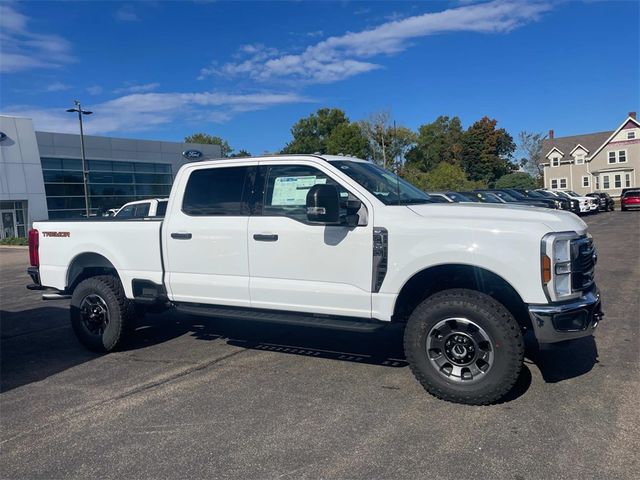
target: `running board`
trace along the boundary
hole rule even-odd
[[[368,332],[376,330],[390,323],[376,320],[362,319],[355,317],[336,317],[285,311],[228,307],[199,304],[182,304],[178,303],[175,308],[180,312],[193,315],[244,320],[270,322],[291,325],[352,331]]]

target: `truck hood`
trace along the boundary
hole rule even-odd
[[[503,204],[472,204],[452,203],[448,204],[438,203],[436,204],[412,205],[407,207],[420,216],[436,219],[459,221],[486,221],[488,226],[493,222],[536,223],[543,224],[551,230],[556,232],[567,231],[574,231],[580,234],[586,233],[587,225],[579,217],[569,212],[523,205]]]

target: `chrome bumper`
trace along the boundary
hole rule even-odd
[[[563,303],[540,305],[529,305],[528,309],[538,343],[542,344],[555,343],[567,340],[571,340],[591,335],[604,316],[602,311],[599,291],[595,289],[577,299]]]

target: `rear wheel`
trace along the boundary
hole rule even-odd
[[[407,323],[404,340],[405,354],[413,373],[427,391],[438,398],[458,403],[483,405],[497,401],[511,390],[517,379],[523,363],[524,347],[521,332],[517,322],[506,308],[489,296],[472,290],[454,289],[437,293],[424,301],[414,310]]]
[[[113,351],[121,345],[128,327],[133,322],[135,315],[134,304],[126,297],[120,280],[116,276],[103,275],[89,278],[81,282],[76,288],[72,296],[70,314],[72,327],[81,343],[90,350],[103,353]]]

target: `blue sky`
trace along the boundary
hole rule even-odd
[[[558,136],[615,129],[629,111],[640,111],[640,5],[637,1],[609,2],[515,2],[498,0],[490,2],[455,1],[439,2],[92,2],[0,2],[0,112],[32,117],[37,130],[76,132],[77,121],[64,111],[76,97],[96,113],[87,119],[87,133],[137,138],[180,140],[186,135],[200,130],[226,138],[235,149],[244,148],[256,154],[279,149],[290,139],[290,126],[298,119],[324,106],[343,108],[353,121],[387,109],[397,122],[413,129],[442,115],[459,115],[465,126],[485,115],[493,117],[515,137],[520,130],[547,132],[552,127]]]

